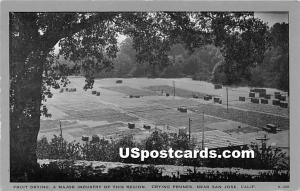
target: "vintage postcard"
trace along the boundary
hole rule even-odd
[[[299,177],[299,126],[299,95],[298,75],[299,69],[299,2],[250,2],[146,1],[142,2],[122,1],[117,2],[93,1],[41,2],[30,1],[26,2],[1,2],[1,11],[1,151],[2,190],[203,190],[300,190]]]

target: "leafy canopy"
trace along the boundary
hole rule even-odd
[[[248,68],[254,64],[262,62],[263,54],[265,50],[265,34],[267,26],[259,20],[250,12],[129,12],[110,12],[92,13],[86,12],[50,13],[46,12],[40,13],[33,12],[25,13],[11,12],[10,17],[10,80],[11,88],[10,95],[11,111],[17,111],[21,101],[28,108],[32,104],[32,112],[37,104],[32,102],[32,96],[35,91],[42,93],[36,95],[37,100],[45,100],[52,95],[50,90],[68,84],[67,75],[80,70],[86,78],[84,89],[92,88],[95,75],[100,71],[111,69],[118,52],[118,35],[123,34],[129,36],[133,39],[133,46],[137,53],[136,60],[147,65],[154,72],[156,68],[162,69],[170,64],[168,53],[172,44],[179,43],[184,43],[187,49],[191,51],[198,47],[208,44],[214,44],[220,48],[225,60],[224,69],[229,72],[234,71],[247,75]],[[54,47],[58,42],[60,47],[58,54],[73,62],[74,66],[70,69],[64,64],[60,64],[55,58]],[[47,107],[42,107],[42,113],[47,114]],[[23,99],[17,99],[21,92]]]

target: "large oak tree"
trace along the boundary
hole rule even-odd
[[[9,54],[10,76],[10,163],[12,181],[17,177],[30,176],[38,167],[36,155],[36,146],[37,138],[40,127],[40,115],[49,116],[47,109],[42,103],[52,96],[50,88],[58,88],[67,84],[67,76],[75,70],[81,70],[86,78],[85,90],[92,87],[95,74],[112,66],[118,50],[117,36],[121,33],[132,37],[134,47],[137,52],[137,62],[147,64],[154,74],[156,68],[162,68],[168,65],[168,52],[172,43],[185,43],[187,48],[191,51],[200,46],[208,44],[214,44],[220,47],[225,60],[224,67],[228,75],[232,75],[232,63],[235,63],[235,70],[247,76],[247,68],[256,63],[261,62],[265,47],[265,39],[266,25],[254,17],[253,13],[207,12],[202,13],[180,12],[128,12],[124,13],[116,12],[94,13],[83,12],[65,13],[30,12],[22,13],[13,11],[10,15],[10,50]],[[75,63],[72,72],[66,65],[55,62],[53,51],[54,47],[58,42],[60,46],[59,53]]]

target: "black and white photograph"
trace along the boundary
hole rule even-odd
[[[202,10],[199,6],[199,11],[179,10],[94,11],[8,11],[9,41],[8,67],[9,73],[9,112],[9,133],[7,146],[9,165],[3,169],[8,170],[10,183],[66,183],[81,182],[98,183],[100,191],[101,182],[127,183],[132,182],[179,182],[183,183],[198,182],[197,186],[192,185],[175,189],[202,189],[208,188],[223,189],[227,187],[213,187],[202,183],[209,182],[223,183],[238,182],[248,183],[243,189],[253,190],[257,182],[287,183],[291,181],[290,173],[291,165],[290,134],[291,125],[290,119],[292,102],[290,96],[290,15],[289,11],[239,11],[235,9],[224,11],[212,11]],[[163,185],[152,185],[152,189],[174,189],[175,186]],[[114,189],[122,189],[125,185],[119,184]],[[231,189],[242,189],[231,184]],[[288,187],[275,186],[279,189],[287,189]],[[44,190],[56,188],[45,186]],[[64,190],[73,188],[61,186]],[[22,187],[13,187],[16,191]]]
[[[12,182],[27,181],[144,181],[289,181],[289,32],[288,13],[281,12],[56,12],[10,12],[10,152],[10,177]],[[231,151],[254,150],[255,158],[201,158],[171,157],[161,158],[155,151],[150,158],[145,152],[145,159],[133,158],[125,148],[137,148],[141,150],[174,150],[215,149],[218,154],[225,150]]]

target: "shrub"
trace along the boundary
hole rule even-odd
[[[196,148],[195,139],[190,141],[188,137],[185,133],[175,134],[169,134],[162,132],[154,131],[151,135],[140,143],[135,142],[132,135],[122,137],[121,139],[109,141],[102,138],[97,142],[88,142],[81,144],[74,142],[67,143],[62,137],[56,136],[49,142],[45,137],[38,141],[37,152],[38,159],[62,159],[75,160],[102,161],[127,163],[144,164],[152,164],[161,165],[165,164],[174,165],[195,166],[218,167],[235,167],[242,168],[284,170],[289,169],[289,159],[285,152],[283,152],[278,148],[268,147],[265,145],[260,146],[257,144],[253,144],[241,147],[231,147],[225,148],[231,150],[245,150],[251,148],[255,153],[255,158],[244,159],[240,158],[236,159],[236,158],[221,159],[217,158],[213,159],[205,159],[165,158],[166,159],[158,158],[147,158],[144,162],[137,158],[121,158],[119,154],[119,147],[128,148],[136,147],[140,149],[153,150],[167,150],[171,148],[174,150],[192,150]],[[223,152],[220,148],[218,152]]]

